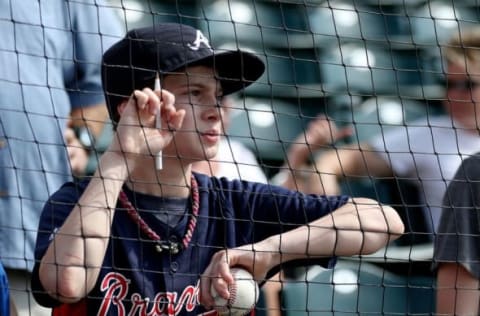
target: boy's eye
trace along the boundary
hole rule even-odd
[[[190,95],[195,96],[199,96],[201,93],[201,91],[199,90],[191,90],[189,91]]]

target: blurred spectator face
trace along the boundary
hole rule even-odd
[[[477,128],[480,124],[476,124],[478,120],[480,123],[480,66],[475,66],[471,63],[467,73],[465,65],[449,63],[448,68],[446,92],[447,91],[446,99],[444,103],[445,109],[455,121],[461,123],[463,127],[472,128]]]

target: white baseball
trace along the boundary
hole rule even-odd
[[[215,301],[215,305],[214,307],[220,315],[242,316],[248,314],[255,306],[259,297],[259,287],[256,281],[254,280],[252,275],[246,270],[242,268],[232,268],[231,271],[235,281],[229,288],[230,298],[227,300],[218,295],[215,289],[211,286],[211,293]]]

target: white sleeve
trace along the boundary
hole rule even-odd
[[[241,143],[237,141],[229,139],[222,142],[220,147],[219,160],[222,161],[219,176],[223,176],[232,179],[240,179],[254,182],[267,183],[266,175],[260,166],[255,155],[251,150]]]
[[[373,149],[389,164],[396,175],[403,176],[413,176],[417,174],[417,165],[415,159],[415,154],[426,152],[432,152],[431,129],[425,125],[413,124],[409,126],[399,126],[374,137],[370,142]]]

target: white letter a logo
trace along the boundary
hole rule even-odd
[[[197,30],[196,34],[196,38],[195,40],[192,44],[188,43],[187,45],[190,49],[195,50],[195,51],[199,49],[202,43],[208,48],[211,49],[208,39],[206,38],[200,30]]]

